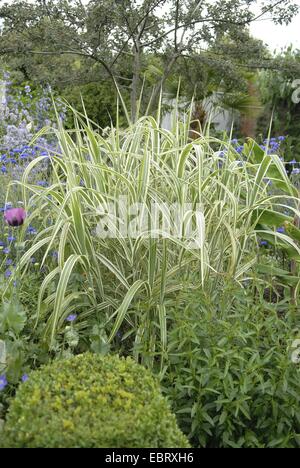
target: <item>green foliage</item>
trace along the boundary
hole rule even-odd
[[[178,298],[176,306],[170,311],[168,318],[172,324],[168,337],[168,361],[163,380],[165,392],[174,404],[172,406],[178,417],[180,425],[195,447],[300,447],[300,412],[299,407],[300,373],[299,364],[292,363],[291,354],[291,344],[300,334],[300,321],[293,322],[283,303],[271,304],[259,297],[257,288],[242,290],[227,284],[222,294],[219,287],[216,293],[210,297],[202,292],[181,293]]]
[[[299,9],[292,0],[276,3],[272,0],[266,0],[261,6],[259,1],[230,0],[202,1],[193,0],[186,2],[175,0],[114,1],[104,0],[80,2],[76,0],[56,0],[24,2],[18,0],[0,6],[0,17],[3,22],[0,50],[0,54],[8,58],[15,70],[27,80],[53,83],[60,87],[81,83],[89,83],[108,78],[112,86],[116,81],[120,87],[130,88],[132,120],[136,121],[137,102],[142,86],[144,70],[150,79],[147,88],[154,84],[153,103],[157,102],[161,88],[167,79],[171,77],[177,63],[181,58],[179,75],[189,78],[195,71],[186,58],[197,57],[197,76],[201,79],[202,69],[209,65],[209,74],[222,76],[227,90],[236,81],[243,82],[241,67],[252,70],[258,66],[270,66],[270,60],[263,55],[264,47],[257,41],[249,37],[248,26],[257,17],[262,18],[269,14],[275,23],[289,23]],[[161,58],[159,66],[150,59],[147,73],[147,62],[153,53]],[[256,5],[255,14],[249,3]],[[189,98],[191,89],[193,83],[189,83]],[[236,102],[242,96],[233,96]]]
[[[274,59],[275,65],[279,70],[266,70],[259,73],[259,87],[262,101],[264,105],[264,110],[259,120],[258,129],[264,136],[267,132],[271,116],[273,120],[273,133],[276,135],[289,135],[285,150],[285,161],[290,161],[294,159],[300,162],[300,150],[299,135],[300,113],[299,104],[292,99],[293,95],[299,86],[298,81],[300,74],[300,52],[290,48],[279,54]]]
[[[210,137],[209,131],[191,142],[189,138],[190,119],[187,115],[183,123],[176,118],[172,130],[167,132],[159,126],[159,118],[142,118],[135,124],[123,130],[116,126],[105,139],[75,112],[76,131],[53,129],[64,156],[52,155],[52,186],[39,188],[27,182],[31,171],[35,171],[39,163],[38,159],[29,164],[23,176],[23,192],[28,210],[33,212],[29,221],[39,225],[43,213],[42,226],[34,243],[21,259],[22,278],[26,277],[28,261],[32,256],[40,255],[48,267],[47,274],[41,286],[37,303],[36,325],[41,331],[42,340],[53,350],[59,351],[65,332],[65,318],[75,311],[78,317],[74,326],[79,334],[80,351],[90,346],[99,352],[107,351],[120,329],[130,341],[129,346],[137,360],[140,356],[145,364],[152,366],[154,357],[164,351],[167,324],[166,309],[170,295],[181,289],[184,281],[192,281],[193,286],[213,292],[221,276],[241,283],[257,261],[259,237],[269,236],[288,249],[291,258],[298,258],[300,250],[294,237],[276,232],[273,223],[267,222],[264,215],[264,225],[259,225],[262,213],[276,216],[280,210],[291,210],[295,216],[299,216],[295,188],[289,180],[278,156],[269,156],[250,140],[247,146],[243,162],[229,142]],[[151,209],[153,201],[170,205],[176,202],[183,206],[201,207],[205,218],[205,228],[202,233],[204,241],[201,247],[189,248],[192,238],[163,233],[159,225],[159,235],[153,236],[153,230],[156,226]],[[143,203],[151,221],[149,235],[118,236],[118,216],[123,212],[118,200],[125,195],[128,208],[135,203]],[[109,207],[113,203],[117,215],[110,218],[110,236],[99,236],[97,229],[103,226],[99,207]],[[266,176],[283,190],[277,197],[269,193]],[[58,250],[58,263],[48,262],[51,250]],[[75,341],[68,332],[66,343]]]
[[[62,91],[62,97],[75,108],[80,112],[84,112],[82,103],[83,101],[85,110],[91,121],[97,123],[101,128],[110,127],[112,123],[115,125],[117,108],[116,103],[117,99],[117,95],[116,91],[108,81],[104,81],[99,83],[90,83],[85,85],[68,87]],[[74,127],[73,113],[69,110],[65,124],[69,129]],[[120,125],[124,126],[125,122],[124,116],[121,115]]]
[[[25,325],[26,321],[26,314],[24,309],[21,303],[15,298],[10,301],[3,301],[0,310],[0,336],[4,334],[8,331],[12,331],[18,335],[23,329]]]
[[[87,447],[111,447],[115,448],[128,447],[189,447],[188,441],[178,428],[176,424],[175,416],[171,414],[167,402],[161,394],[157,383],[146,369],[129,359],[121,359],[116,356],[102,357],[86,353],[67,360],[56,361],[40,370],[31,373],[28,381],[21,386],[11,404],[1,443],[1,447],[58,447],[62,448]]]

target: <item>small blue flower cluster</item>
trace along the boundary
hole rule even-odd
[[[269,139],[265,139],[261,145],[259,145],[261,149],[269,154],[276,154],[280,153],[281,148],[281,144],[286,140],[286,136],[280,136],[276,137],[273,137]],[[283,161],[286,166],[290,166],[293,168],[287,172],[293,175],[300,175],[300,162],[298,162],[294,159],[290,161],[284,161],[284,157],[280,157],[281,161]],[[242,154],[244,150],[244,146],[240,144],[237,138],[233,138],[230,142],[238,154]],[[221,157],[225,156],[226,152],[223,151],[219,153]],[[242,164],[242,161],[238,162]]]
[[[7,385],[8,383],[5,375],[0,375],[0,391],[4,389]]]
[[[268,247],[269,245],[268,241],[264,240],[260,240],[259,245],[262,247]],[[285,233],[285,229],[282,225],[280,228],[279,226],[276,230],[277,233],[283,234]]]
[[[77,316],[76,314],[70,314],[66,319],[66,321],[71,322],[71,323],[76,320]]]
[[[50,120],[52,104],[51,90],[48,86],[42,90],[33,92],[30,86],[26,85],[23,89],[17,88],[11,85],[8,72],[4,72],[2,80],[2,88],[4,85],[4,95],[0,112],[0,175],[7,175],[12,179],[19,180],[22,176],[25,166],[37,156],[44,156],[45,160],[36,168],[31,171],[29,183],[34,183],[38,180],[37,184],[41,186],[47,186],[45,174],[49,163],[48,159],[55,148],[48,139],[43,138],[39,138],[36,142],[35,146],[29,146],[29,142],[31,141],[34,134],[44,126],[56,126]],[[56,102],[57,107],[62,120],[65,119],[66,108],[61,103]]]
[[[280,136],[276,137],[273,137],[269,139],[271,140],[265,139],[263,142],[260,146],[261,149],[268,152],[268,154],[276,154],[280,149],[280,147],[281,143],[287,138],[284,136]],[[235,151],[239,154],[242,154],[244,150],[244,146],[240,144],[237,138],[233,138],[230,142],[234,147]]]
[[[7,378],[5,374],[1,374],[3,375],[0,375],[0,391],[4,390],[5,388],[8,384]],[[21,380],[23,383],[27,381],[29,378],[27,374],[23,374],[21,378]]]

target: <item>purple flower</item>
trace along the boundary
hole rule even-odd
[[[31,235],[35,235],[37,232],[37,231],[34,227],[30,226],[27,228],[27,233]]]
[[[4,389],[7,385],[8,383],[5,375],[0,375],[0,391]]]
[[[48,185],[47,181],[41,180],[39,181],[37,181],[37,185],[44,187],[46,187]]]
[[[271,150],[273,151],[277,151],[279,149],[280,145],[277,143],[273,143],[272,141],[271,146]]]
[[[280,227],[275,230],[279,233],[284,233],[285,231],[284,227]]]
[[[75,321],[77,317],[77,315],[75,314],[70,314],[66,319],[66,321],[71,322]]]
[[[284,136],[278,136],[278,140],[281,141],[283,141],[287,138]]]
[[[5,219],[7,223],[11,226],[17,227],[22,225],[23,224],[26,217],[26,211],[22,208],[13,208],[5,211],[4,216]]]
[[[265,240],[261,240],[260,242],[260,246],[267,246],[268,244],[269,243]]]
[[[53,258],[57,259],[58,257],[58,252],[57,251],[53,251],[51,254]]]
[[[21,378],[22,382],[26,382],[29,378],[27,374],[24,374]]]
[[[267,184],[272,185],[272,181],[270,179],[266,178],[264,178],[263,181]]]

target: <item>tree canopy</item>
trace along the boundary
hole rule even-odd
[[[28,79],[40,82],[51,81],[57,85],[80,84],[110,79],[115,84],[129,90],[131,102],[132,120],[136,119],[137,103],[145,74],[153,69],[153,55],[159,61],[153,84],[152,103],[156,101],[162,87],[180,67],[181,73],[194,74],[190,67],[196,67],[201,75],[210,68],[222,73],[226,68],[227,82],[237,83],[236,77],[243,77],[242,69],[252,71],[258,68],[272,68],[274,63],[261,42],[250,38],[248,28],[251,22],[269,16],[277,23],[288,23],[298,10],[297,4],[291,0],[266,0],[262,3],[255,0],[138,0],[92,0],[84,2],[80,0],[35,0],[31,2],[15,0],[9,3],[0,1],[0,17],[3,21],[1,35],[0,54],[9,58],[14,67]]]

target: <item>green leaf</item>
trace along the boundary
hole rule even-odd
[[[22,331],[25,325],[27,319],[25,310],[23,306],[16,300],[12,300],[10,301],[3,301],[1,308],[0,319],[0,332],[3,333],[7,332],[12,331],[18,334]]]

